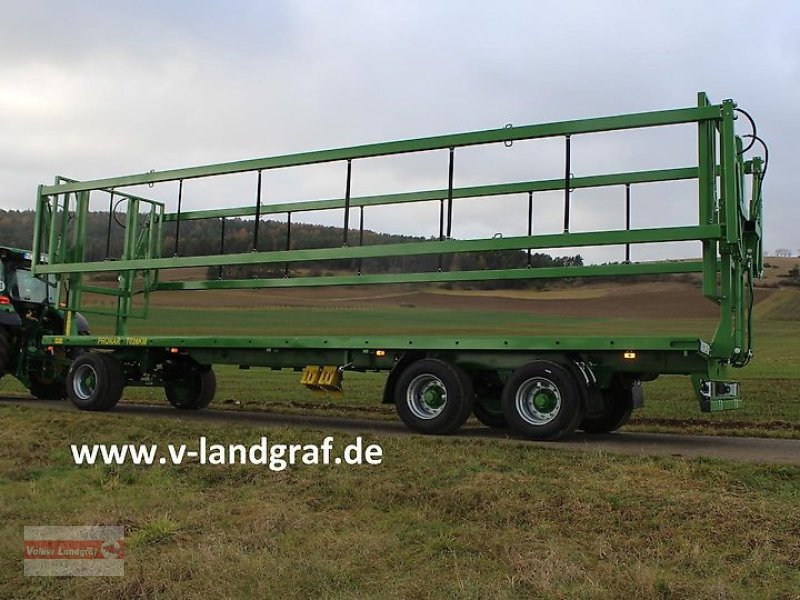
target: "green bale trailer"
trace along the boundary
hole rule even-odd
[[[761,215],[764,160],[744,155],[758,139],[752,119],[729,99],[713,105],[702,92],[695,107],[505,128],[280,156],[87,181],[57,178],[54,184],[38,187],[32,270],[39,276],[57,278],[57,296],[65,309],[64,332],[43,337],[42,344],[56,352],[63,348],[83,350],[71,364],[66,381],[67,397],[82,410],[108,410],[118,402],[125,386],[164,386],[168,401],[179,409],[201,409],[211,402],[217,385],[212,364],[300,370],[302,383],[316,389],[338,389],[345,370],[389,372],[382,401],[395,404],[400,417],[412,430],[441,435],[457,430],[472,413],[489,426],[509,427],[533,439],[555,440],[579,428],[592,433],[619,429],[642,402],[641,382],[665,374],[689,375],[703,412],[739,407],[739,385],[730,379],[730,369],[746,366],[752,355],[752,280],[762,274]],[[680,335],[396,336],[129,336],[128,319],[146,316],[150,294],[165,290],[207,290],[635,276],[677,273],[702,273],[702,296],[719,306],[719,322],[712,340]],[[635,229],[594,231],[570,231],[570,200],[574,189],[612,187],[626,190],[628,211],[631,188],[647,183],[694,180],[697,186],[697,225]],[[697,128],[696,162],[678,168],[572,176],[570,146],[582,135],[687,124]],[[479,239],[452,239],[453,206],[462,199],[518,194],[523,196],[547,191],[563,193],[564,224],[562,233],[528,235]],[[517,267],[462,270],[451,268],[450,258],[461,253],[624,245],[697,240],[703,247],[699,260],[664,260],[540,268]],[[454,187],[455,155],[464,147],[557,137],[565,141],[564,178]],[[447,187],[370,196],[351,195],[351,176],[359,161],[374,157],[438,151],[448,156]],[[439,238],[405,243],[363,245],[363,213],[372,207],[434,201],[439,203]],[[263,172],[322,163],[341,163],[347,172],[342,198],[266,204],[260,202]],[[253,217],[253,252],[188,256],[179,254],[180,224],[190,220],[215,219],[223,226],[229,217]],[[252,172],[257,180],[256,201],[247,207],[182,211],[185,181]],[[111,260],[87,260],[85,248],[90,195],[106,197],[125,214],[123,250]],[[291,217],[308,211],[342,209],[343,240],[337,248],[291,249]],[[271,277],[161,280],[160,270],[225,265],[266,265],[285,272]],[[369,273],[359,267],[364,259],[426,255],[440,257],[438,269],[423,272]],[[259,220],[269,215],[287,215],[287,242],[284,250],[257,251]],[[113,336],[78,335],[77,312],[112,314],[117,325]],[[290,276],[288,266],[344,260],[357,261],[356,273]],[[162,202],[147,198],[137,190],[165,182],[177,182],[177,213],[167,213]],[[112,310],[87,303],[83,294],[111,296],[117,305]],[[116,287],[96,285],[86,275],[108,273],[118,278]],[[753,133],[737,136],[734,124],[742,113],[752,122]],[[163,255],[166,225],[174,229],[174,255]],[[349,231],[351,209],[360,210],[359,230]]]

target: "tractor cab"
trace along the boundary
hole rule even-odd
[[[18,304],[18,308],[30,310],[42,305],[54,305],[56,288],[54,279],[51,275],[48,281],[35,277],[31,271],[31,252],[12,248],[0,247],[0,305],[11,306]]]
[[[64,333],[64,311],[58,308],[56,275],[34,276],[31,270],[32,255],[30,251],[8,247],[0,247],[0,377],[6,374],[15,375],[36,397],[52,399],[64,397],[65,393],[64,382],[66,371],[73,356],[61,349],[58,353],[48,353],[41,343],[42,335]],[[88,324],[81,314],[75,313],[79,333],[88,333]],[[46,262],[45,256],[39,262]]]

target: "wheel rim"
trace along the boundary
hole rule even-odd
[[[91,365],[83,364],[76,368],[73,378],[73,391],[78,398],[82,400],[86,400],[90,399],[96,388],[97,382],[97,374],[95,370]]]
[[[523,382],[518,388],[515,399],[517,413],[523,420],[532,425],[539,426],[547,424],[555,419],[561,409],[561,394],[556,384],[549,379],[542,377],[534,377]]]
[[[437,417],[443,410],[447,402],[447,391],[443,382],[438,378],[429,374],[424,374],[418,376],[411,381],[407,388],[406,400],[409,408],[414,416],[420,419],[429,420]]]

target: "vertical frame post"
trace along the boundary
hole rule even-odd
[[[219,252],[221,256],[224,254],[225,244],[226,218],[223,216],[221,219],[221,229],[220,250]],[[218,270],[218,280],[223,280],[223,265],[219,265]]]
[[[736,158],[736,147],[734,127],[734,106],[732,101],[726,99],[722,104],[722,119],[720,125],[720,185],[721,197],[719,205],[719,220],[722,227],[722,237],[719,250],[720,255],[719,268],[720,293],[719,300],[721,314],[719,323],[712,346],[712,353],[715,358],[731,358],[735,347],[742,348],[741,341],[737,339],[736,322],[740,320],[740,298],[733,296],[737,290],[734,275],[740,275],[734,264],[733,252],[738,251],[738,233],[739,218],[738,213]]]
[[[528,222],[527,235],[530,237],[533,233],[533,192],[529,190],[528,195]],[[532,251],[529,247],[527,250],[527,268],[532,268]]]
[[[717,193],[716,178],[716,123],[712,121],[700,121],[698,125],[698,225],[709,225],[717,222],[715,206]],[[703,295],[716,302],[719,298],[718,281],[717,277],[718,265],[718,240],[707,240],[702,242],[703,279],[702,284]],[[701,92],[698,95],[698,107],[704,107],[710,104],[705,93]]]
[[[364,230],[364,206],[360,206],[359,232],[359,247],[363,246]],[[362,266],[363,262],[361,258],[358,258],[357,263],[357,274],[360,276],[362,273]]]
[[[131,311],[133,283],[135,271],[126,270],[120,273],[120,290],[121,294],[118,298],[118,308],[116,322],[116,335],[123,336],[128,334],[127,322]],[[135,256],[139,207],[139,201],[134,198],[128,198],[128,204],[122,260],[132,260]]]
[[[563,229],[565,233],[569,232],[570,220],[570,203],[571,167],[571,135],[565,135],[565,175],[564,179],[565,183],[564,194],[564,216]]]
[[[75,219],[75,228],[73,234],[73,252],[72,261],[77,262],[85,262],[85,254],[86,227],[88,218],[90,191],[82,191],[77,193],[77,201]],[[65,322],[65,334],[70,335],[77,335],[77,323],[74,317],[74,312],[79,311],[81,305],[83,273],[79,271],[69,274],[69,289],[67,302]]]
[[[446,238],[450,240],[452,233],[452,223],[453,201],[454,168],[454,148],[450,147],[449,151],[448,174],[448,184],[447,207],[447,223]]]
[[[180,228],[181,220],[182,200],[183,180],[182,178],[179,182],[177,215],[176,218],[176,228],[174,250],[174,255],[176,258],[179,254],[179,248]]]
[[[626,182],[625,187],[625,225],[626,231],[630,231],[631,225],[631,184]],[[630,243],[625,243],[625,263],[628,264],[631,262],[631,255],[630,251],[631,245]]]
[[[439,216],[439,241],[444,241],[444,199],[440,199]],[[442,272],[443,264],[443,258],[442,254],[438,254],[438,271]]]
[[[109,212],[107,226],[106,253],[106,260],[110,259],[111,230],[113,213],[114,203],[114,190],[110,190],[109,208]]]
[[[70,214],[71,198],[72,194],[64,193],[64,202],[60,217],[60,231],[54,227],[51,239],[52,244],[50,260],[56,262],[66,261],[66,262],[74,260],[74,256],[69,256],[72,248],[68,234],[71,218]],[[74,194],[76,203],[78,202],[78,195]]]
[[[257,183],[256,200],[255,211],[254,232],[252,252],[258,252],[259,231],[260,221],[261,199],[262,183],[262,170],[257,170]]]
[[[346,184],[345,195],[344,220],[343,229],[343,246],[347,246],[348,244],[349,225],[350,213],[351,187],[352,165],[352,159],[348,159],[347,163]]]
[[[52,204],[49,219],[49,227],[47,243],[47,251],[50,262],[58,260],[57,251],[57,246],[59,238],[59,228],[62,224],[58,221],[59,211],[59,195],[54,195],[52,199]],[[66,213],[69,194],[65,192],[64,197],[64,211]]]
[[[291,240],[292,218],[292,211],[287,212],[287,225],[286,248],[287,251],[291,250]],[[290,263],[286,262],[284,266],[284,276],[289,278],[289,273]]]

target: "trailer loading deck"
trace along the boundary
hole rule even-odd
[[[290,155],[82,182],[58,177],[53,185],[39,187],[33,257],[36,274],[58,278],[58,297],[66,309],[65,332],[41,339],[46,352],[62,347],[87,349],[72,362],[67,377],[67,393],[74,404],[87,410],[104,410],[116,405],[126,385],[164,386],[168,400],[178,408],[200,409],[212,400],[216,384],[212,364],[299,369],[305,386],[336,390],[346,370],[389,371],[383,401],[394,403],[402,420],[417,432],[446,433],[456,430],[472,413],[491,426],[510,426],[535,439],[556,439],[579,427],[587,431],[611,431],[622,425],[642,400],[640,382],[668,373],[689,375],[703,411],[736,408],[740,403],[738,383],[729,380],[729,367],[744,367],[752,356],[752,279],[762,272],[761,225],[761,186],[766,168],[760,157],[745,159],[746,146],[733,129],[738,110],[730,99],[713,106],[701,92],[697,107],[493,130]],[[718,331],[709,342],[692,336],[325,336],[221,337],[128,335],[128,319],[147,316],[150,294],[163,290],[231,289],[647,275],[671,273],[702,273],[702,296],[720,306]],[[574,177],[571,172],[571,143],[583,134],[695,123],[697,130],[697,163],[676,168]],[[565,139],[564,178],[454,187],[455,151],[461,147],[555,137]],[[360,159],[439,150],[448,156],[445,188],[358,197],[351,196],[351,179]],[[623,246],[628,260],[618,264],[533,268],[529,266],[458,271],[449,258],[463,253],[517,251],[585,246]],[[451,239],[454,207],[459,199],[511,195],[528,196],[528,236]],[[697,180],[697,225],[644,229],[630,228],[631,191],[640,183]],[[429,201],[439,202],[439,239],[363,246],[364,214],[368,207]],[[345,166],[344,198],[262,204],[262,175],[269,170],[340,161]],[[253,216],[253,252],[182,257],[180,253],[180,224],[189,220],[214,219],[220,223],[224,248],[225,218]],[[624,230],[570,232],[571,195],[574,189],[611,186],[624,189],[628,216]],[[256,174],[255,202],[247,207],[183,212],[184,181],[247,172]],[[124,204],[124,246],[120,255],[87,261],[85,240],[91,194],[107,198],[111,211]],[[292,249],[291,216],[308,211],[342,209],[342,247]],[[222,265],[269,265],[286,268],[279,276],[161,282],[159,270]],[[702,242],[701,260],[666,260],[630,263],[630,247],[638,244],[690,240]],[[534,193],[563,190],[563,234],[534,234],[531,220]],[[428,255],[438,258],[438,269],[408,273],[370,273],[361,267],[363,259]],[[284,250],[259,251],[259,222],[264,216],[287,214],[287,233]],[[114,335],[79,336],[73,316],[76,312],[111,314],[117,323]],[[125,188],[176,181],[178,212],[166,214],[164,204]],[[343,260],[355,261],[355,273],[329,276],[290,276],[289,265],[328,264]],[[87,273],[118,273],[117,288],[87,282]],[[117,307],[111,310],[85,302],[85,295],[113,297]],[[165,224],[174,225],[174,256],[164,256]],[[360,217],[358,231],[350,231],[350,212],[357,207]]]

